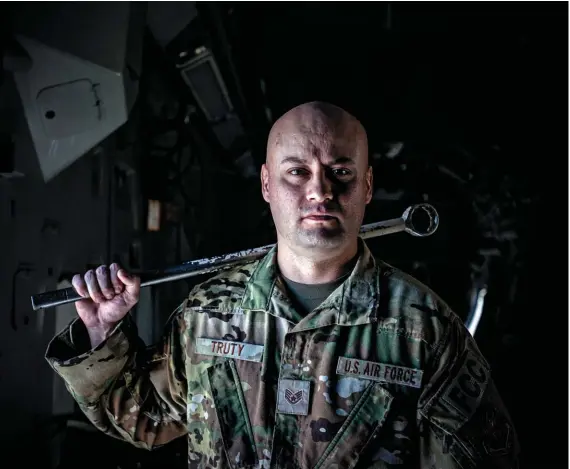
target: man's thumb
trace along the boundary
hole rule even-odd
[[[140,280],[137,276],[130,274],[126,271],[124,269],[120,269],[117,274],[119,278],[125,285],[127,290],[134,291],[133,289],[138,289],[140,285]]]

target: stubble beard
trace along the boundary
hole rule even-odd
[[[306,228],[299,228],[294,234],[292,241],[300,247],[318,249],[329,249],[336,248],[342,245],[346,238],[346,234],[342,226],[332,228],[316,227],[310,229]]]

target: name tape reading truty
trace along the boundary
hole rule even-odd
[[[196,341],[196,353],[205,355],[218,356],[256,362],[261,362],[263,356],[264,346],[239,342],[206,338],[198,338]]]

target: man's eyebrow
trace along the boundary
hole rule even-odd
[[[307,164],[308,162],[307,160],[299,157],[294,156],[290,156],[285,158],[281,161],[281,164],[291,163],[298,164]],[[342,156],[334,159],[331,164],[355,164],[355,162],[351,157]]]
[[[284,158],[281,162],[281,164],[291,163],[300,164],[306,164],[307,162],[306,160],[298,157],[292,156],[291,156]]]
[[[351,158],[346,156],[342,156],[335,159],[334,158],[333,164],[355,164],[355,163],[354,159]]]

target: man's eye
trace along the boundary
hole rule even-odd
[[[344,168],[335,168],[337,169],[333,169],[333,174],[338,177],[348,176],[352,173],[350,171]]]
[[[289,169],[289,174],[296,176],[302,175],[306,174],[306,170],[305,170],[301,168],[294,168],[290,170]]]

